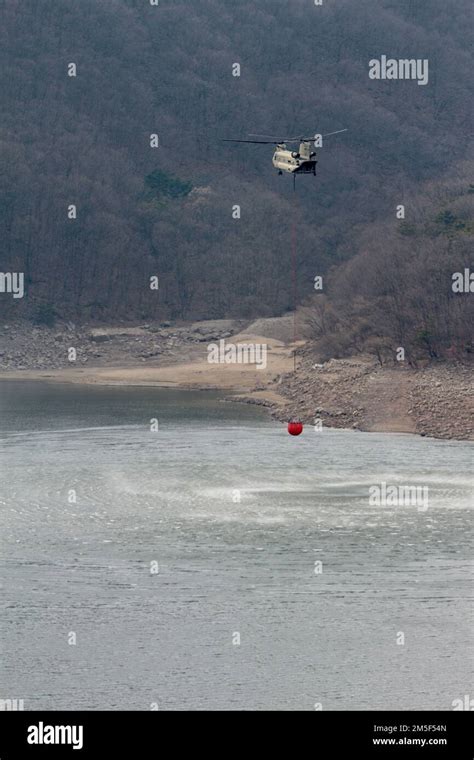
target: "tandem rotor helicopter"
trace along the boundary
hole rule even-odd
[[[264,139],[250,139],[246,140],[234,139],[223,139],[223,141],[237,143],[276,145],[272,161],[273,165],[278,170],[279,176],[285,172],[293,174],[293,186],[295,189],[296,174],[311,174],[316,177],[316,153],[311,147],[322,147],[322,138],[342,133],[348,131],[347,128],[333,132],[324,134],[317,134],[310,138],[299,137],[283,138],[279,139],[274,137],[263,135],[249,134],[249,137],[262,138]],[[299,150],[290,150],[286,144],[299,143]]]

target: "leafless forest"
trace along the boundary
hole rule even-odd
[[[467,358],[471,349],[472,294],[452,291],[452,275],[472,266],[474,178],[468,137],[472,131],[471,1],[343,0],[314,8],[308,0],[184,0],[151,6],[141,0],[43,0],[37,3],[6,0],[1,31],[2,105],[0,200],[2,235],[0,269],[25,273],[25,298],[0,300],[4,320],[26,318],[38,323],[165,319],[203,319],[281,315],[294,307],[290,249],[297,231],[297,299],[305,314],[305,329],[327,357],[370,349],[384,362],[401,345],[415,363],[419,357]],[[219,141],[253,132],[274,134],[327,132],[347,127],[349,132],[325,142],[318,156],[318,177],[301,177],[294,194],[290,177],[278,177],[271,164],[271,146],[235,146]],[[411,81],[372,81],[368,75],[368,61],[382,54],[429,59],[431,76],[426,87]],[[150,276],[159,276],[159,293],[149,289]],[[314,276],[323,276],[323,290],[314,291]],[[241,206],[241,219],[232,218],[233,205]],[[150,147],[150,134],[158,134],[159,147]],[[242,67],[239,78],[231,73],[235,61]],[[68,76],[69,63],[76,64],[77,76]],[[71,204],[77,208],[77,219],[67,216]],[[405,219],[396,217],[399,205],[405,205]]]

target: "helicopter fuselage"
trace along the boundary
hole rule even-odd
[[[299,151],[292,151],[288,150],[285,143],[278,144],[275,150],[272,161],[273,165],[281,172],[294,173],[306,173],[316,175],[316,154],[310,150],[309,144],[305,142],[300,144]]]

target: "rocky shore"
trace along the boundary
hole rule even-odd
[[[139,364],[161,365],[177,359],[190,358],[199,353],[196,349],[211,341],[229,337],[244,323],[233,320],[220,320],[215,322],[204,322],[178,326],[168,322],[135,326],[93,327],[64,323],[53,327],[35,326],[28,322],[22,322],[0,325],[0,371],[17,370],[55,370],[78,367],[135,366]],[[70,348],[75,349],[75,359],[71,360]]]
[[[472,367],[460,364],[432,364],[416,370],[402,366],[381,367],[372,357],[364,356],[319,362],[311,344],[292,345],[292,316],[278,318],[260,319],[251,324],[243,321],[223,320],[176,324],[165,323],[134,326],[80,326],[69,323],[46,327],[23,322],[0,325],[0,379],[18,379],[107,384],[156,385],[184,388],[220,389],[232,394],[228,398],[267,407],[275,418],[284,421],[293,416],[301,418],[305,424],[370,431],[413,433],[438,438],[463,440],[474,439],[474,421]],[[207,345],[222,339],[234,342],[265,341],[268,346],[268,364],[262,372],[251,366],[214,365],[207,362]],[[296,368],[294,372],[293,351],[297,349]]]
[[[309,349],[299,362],[297,373],[282,377],[280,392],[285,400],[284,404],[272,412],[282,420],[296,415],[308,424],[372,431],[406,432],[444,439],[474,440],[473,368],[462,365],[432,364],[420,369],[400,367],[382,367],[369,357],[350,359],[331,360],[323,364],[315,363]]]

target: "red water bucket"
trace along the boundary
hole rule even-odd
[[[301,434],[303,430],[303,425],[301,421],[297,419],[293,419],[288,422],[288,432],[290,435],[297,436]]]

